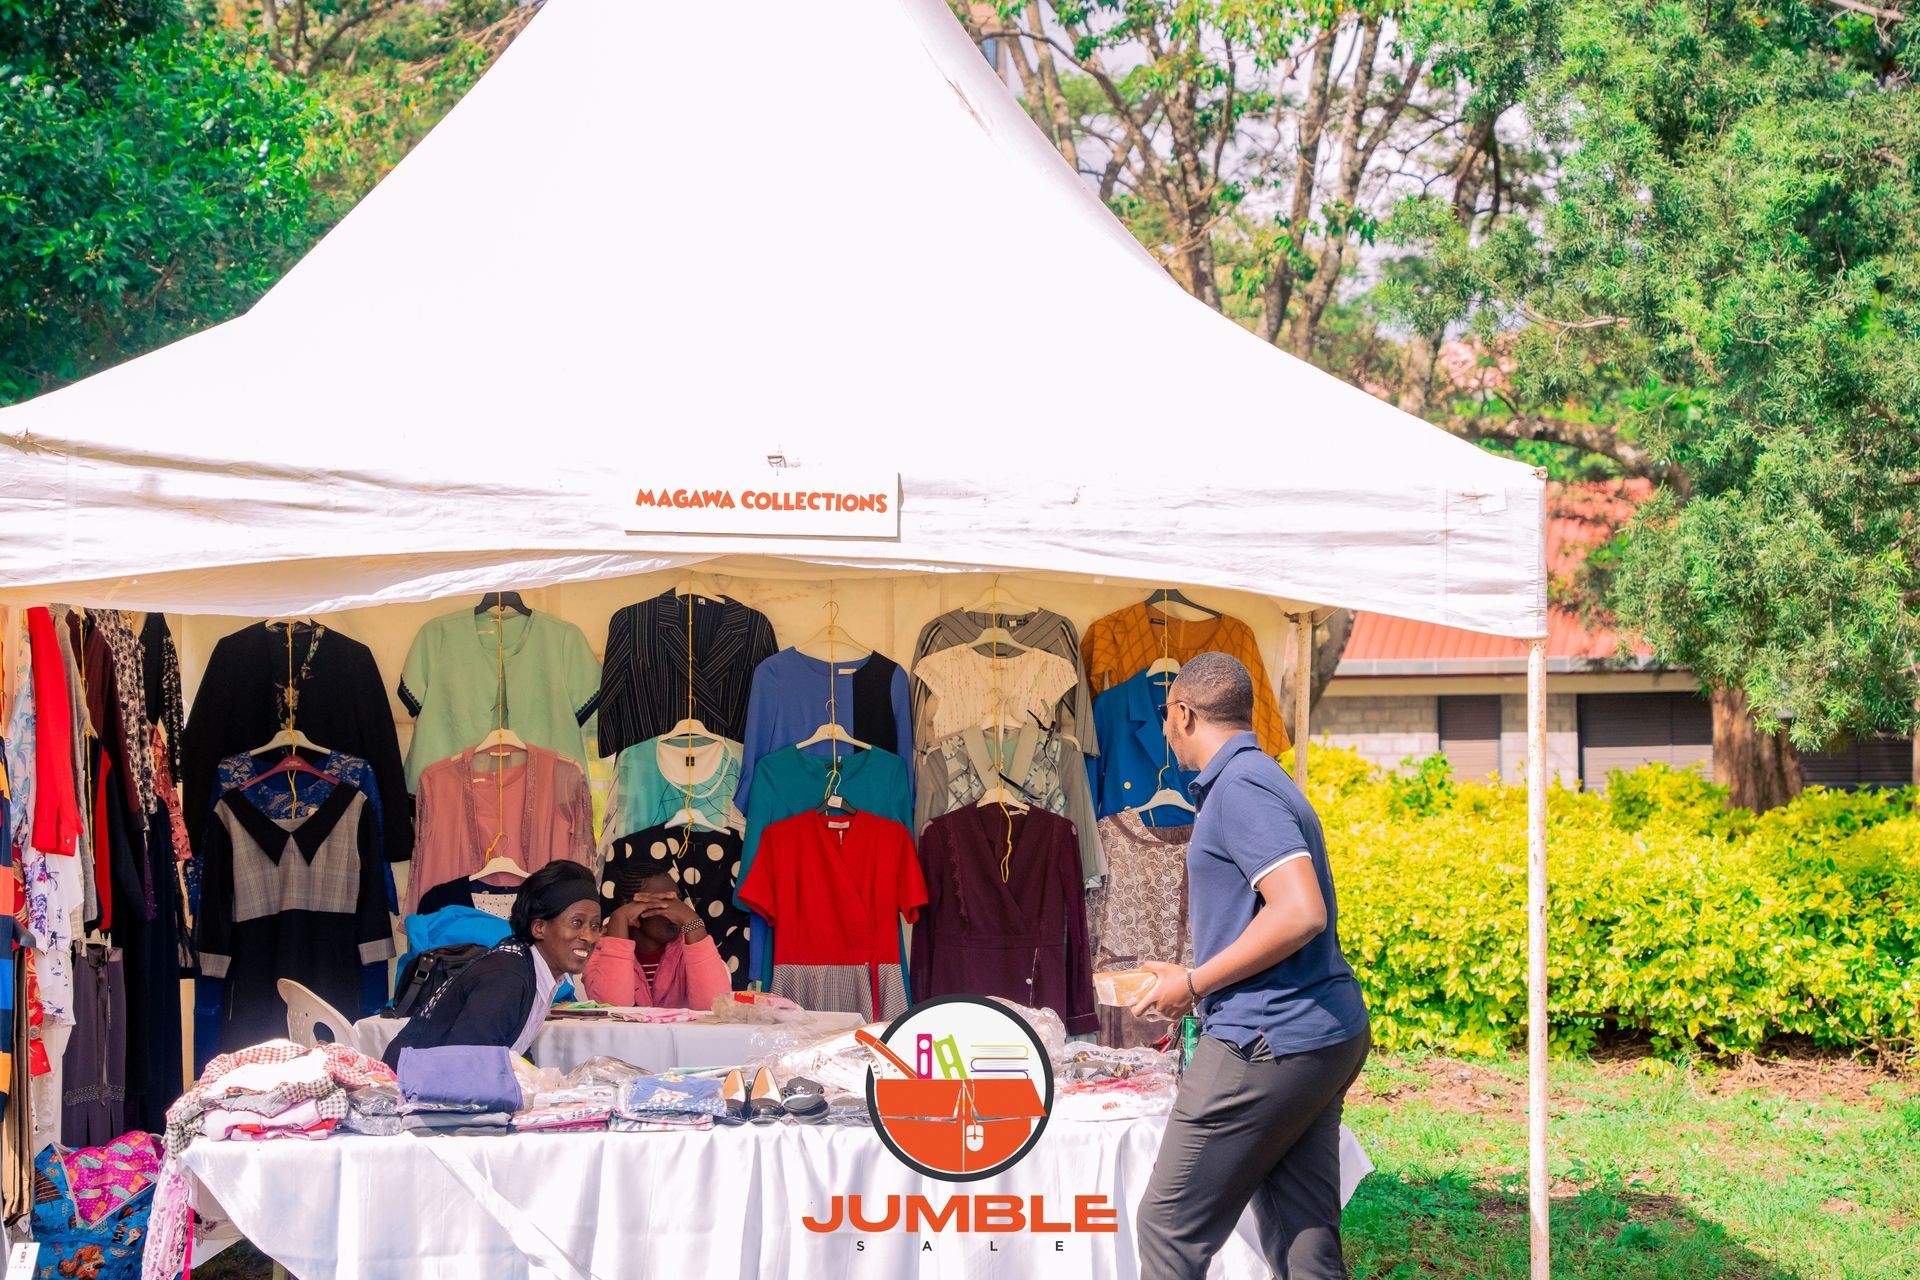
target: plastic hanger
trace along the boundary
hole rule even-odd
[[[494,609],[513,609],[526,616],[531,616],[532,612],[524,603],[519,593],[515,591],[487,593],[475,607],[474,613],[478,615]]]
[[[256,755],[282,748],[290,750],[303,749],[319,753],[327,753],[329,749],[313,742],[296,728],[289,724],[265,743],[252,749],[250,753]]]
[[[843,628],[830,622],[793,648],[807,656],[831,663],[839,660],[862,661],[871,655],[873,650],[857,641]]]
[[[699,719],[688,717],[678,722],[666,733],[660,736],[668,740],[689,739],[689,746],[694,740],[721,741],[719,737],[706,728]]]
[[[270,778],[286,773],[303,773],[329,781],[337,780],[315,767],[295,751],[290,750],[282,759],[247,783],[243,789],[249,789]]]
[[[1171,617],[1178,617],[1163,606],[1170,605],[1180,606],[1200,614],[1205,618],[1219,618],[1223,615],[1218,611],[1192,601],[1177,589],[1161,588],[1156,590],[1146,603]],[[1150,622],[1158,621],[1150,618]]]
[[[1005,785],[996,785],[989,788],[976,803],[976,807],[985,807],[989,805],[998,805],[1004,808],[1022,812],[1028,811],[1030,806],[1011,788]]]
[[[483,879],[491,875],[502,874],[515,875],[525,880],[531,873],[508,857],[501,855],[493,858],[471,874],[471,879]]]
[[[511,728],[499,727],[487,734],[474,749],[476,753],[487,752],[527,751],[527,744]]]
[[[794,745],[803,748],[820,742],[829,741],[841,742],[858,750],[870,749],[871,744],[857,738],[852,735],[835,721],[829,721],[822,724],[810,735]]]
[[[997,578],[985,594],[967,608],[967,612],[1006,616],[1026,616],[1038,612],[1037,608],[1021,602],[1000,589]]]
[[[673,588],[673,593],[676,597],[691,596],[711,602],[720,602],[725,598],[716,592],[718,591],[701,589],[701,580],[699,575],[689,573]]]
[[[1181,663],[1169,657],[1164,657],[1155,660],[1145,671],[1149,677],[1165,674],[1177,676],[1181,669]]]
[[[1191,813],[1196,811],[1189,799],[1174,789],[1163,786],[1147,799],[1143,804],[1132,807],[1136,812],[1164,807],[1174,807]]]

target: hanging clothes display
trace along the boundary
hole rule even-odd
[[[610,849],[613,838],[667,823],[678,812],[687,807],[712,827],[744,829],[744,816],[735,803],[742,766],[742,744],[714,737],[701,742],[654,737],[620,751],[616,765],[613,796],[609,802],[603,846]]]
[[[572,761],[550,750],[529,746],[506,761],[469,749],[422,772],[416,803],[419,832],[405,906],[407,914],[416,911],[422,894],[447,880],[474,875],[491,859],[504,857],[529,874],[552,861],[564,859],[592,866],[594,846],[591,797],[584,772]]]
[[[1073,825],[1083,879],[1095,883],[1106,870],[1096,826],[1097,818],[1088,781],[1089,763],[1064,736],[1029,727],[998,732],[973,728],[944,739],[919,753],[916,762],[920,785],[916,801],[916,829],[924,832],[929,821],[974,804],[993,786],[1010,786],[1030,804],[1066,818]]]
[[[1074,669],[1077,684],[1060,702],[1055,722],[1061,733],[1073,739],[1083,755],[1096,755],[1101,749],[1093,719],[1093,697],[1081,659],[1078,635],[1069,619],[1047,609],[1034,609],[1013,613],[995,613],[956,609],[935,617],[921,629],[912,657],[915,669],[929,654],[964,645],[973,645],[986,630],[997,625],[1007,631],[1018,644],[1063,658]],[[925,742],[932,738],[930,692],[917,678],[912,684],[910,695],[916,741]]]
[[[1183,663],[1202,652],[1219,651],[1239,659],[1251,673],[1254,689],[1254,728],[1263,751],[1276,756],[1291,746],[1256,639],[1249,625],[1227,614],[1195,622],[1176,617],[1144,600],[1100,618],[1089,627],[1080,647],[1088,679],[1096,698],[1165,657]]]
[[[182,783],[190,833],[197,851],[218,794],[215,781],[220,762],[236,754],[252,751],[291,723],[313,743],[366,760],[374,772],[382,801],[379,854],[389,861],[406,861],[413,849],[413,821],[392,709],[371,650],[337,630],[307,622],[252,624],[219,640],[210,656],[184,727]]]
[[[825,797],[834,761],[791,746],[772,753],[761,761],[747,803],[740,880],[752,872],[762,835],[776,822],[818,807]],[[912,820],[912,806],[905,762],[896,755],[877,747],[849,753],[843,746],[838,761],[839,776],[834,789],[850,807],[905,825]],[[750,978],[765,983],[772,978],[772,924],[758,916],[750,921]],[[751,908],[736,892],[736,904]]]
[[[65,705],[69,719],[65,738],[71,753],[70,776],[80,815],[80,829],[76,845],[80,862],[86,920],[98,920],[99,908],[91,813],[95,788],[89,784],[89,738],[95,731],[90,722],[84,689],[80,657],[68,621],[71,612],[66,606],[55,606],[52,611],[54,634],[67,691]]]
[[[743,989],[749,978],[749,914],[734,902],[742,861],[741,834],[729,829],[714,830],[676,825],[652,827],[617,839],[601,873],[602,912],[608,916],[617,907],[616,888],[636,867],[659,867],[674,877],[683,897],[695,911],[726,964],[734,989]]]
[[[1108,878],[1088,894],[1087,911],[1095,970],[1136,969],[1143,960],[1164,960],[1192,968],[1192,943],[1187,924],[1186,854],[1192,831],[1191,821],[1184,825],[1149,825],[1140,813],[1126,811],[1100,820],[1100,832],[1108,859]],[[1116,1047],[1149,1047],[1166,1034],[1170,1024],[1136,1018],[1126,1009],[1103,1005],[1097,1009],[1101,1043]]]
[[[1077,674],[1068,661],[1035,648],[1002,656],[989,656],[969,647],[955,647],[930,654],[915,665],[914,674],[929,690],[929,733],[932,739],[944,738],[968,728],[992,724],[1051,727],[1060,700],[1077,685]]]
[[[1199,775],[1179,767],[1166,740],[1162,712],[1173,677],[1169,674],[1150,675],[1144,670],[1096,697],[1094,715],[1108,749],[1088,764],[1097,811],[1102,818],[1142,806],[1164,786],[1185,798],[1187,786]],[[1148,820],[1156,826],[1192,821],[1192,811],[1174,806],[1163,806],[1151,812]]]
[[[827,815],[812,809],[770,825],[762,834],[758,856],[739,884],[739,900],[774,925],[771,989],[809,1009],[856,1012],[866,1021],[888,1020],[906,1011],[908,1000],[899,938],[902,919],[913,923],[927,900],[927,889],[906,826],[866,811]]]
[[[1098,1031],[1079,851],[1071,823],[1053,813],[988,804],[962,808],[932,821],[919,843],[927,901],[912,934],[912,979],[921,1000],[957,993],[1001,997],[1029,1007],[1048,1007],[1062,1018],[1068,1035]]]
[[[167,748],[167,763],[170,773],[177,779],[181,773],[180,752],[184,721],[184,708],[181,677],[176,646],[164,614],[154,612],[146,615],[139,638],[148,720],[162,731]]]
[[[753,670],[777,649],[773,628],[765,615],[729,597],[680,596],[671,590],[619,610],[609,620],[598,712],[598,745],[604,757],[666,732],[688,715],[689,682],[692,690],[692,713],[713,735],[743,741]],[[691,664],[689,660],[689,612],[691,616]]]
[[[32,847],[49,854],[76,855],[82,832],[78,780],[75,773],[74,712],[61,648],[49,609],[37,607],[28,610],[33,681],[36,781],[33,792],[35,805],[31,828]]]
[[[758,762],[772,751],[801,742],[828,721],[830,706],[838,724],[853,737],[909,760],[913,759],[913,734],[907,674],[898,664],[876,651],[862,657],[829,663],[789,647],[762,661],[753,674],[738,795],[746,797]],[[848,751],[847,744],[822,741],[808,747],[816,756]]]
[[[508,608],[498,613],[463,610],[430,620],[417,633],[405,662],[397,694],[416,722],[404,764],[408,788],[417,791],[421,773],[429,766],[469,748],[498,727],[509,727],[530,745],[552,751],[586,769],[586,727],[600,700],[601,670],[581,629],[544,612],[520,613]]]
[[[274,820],[254,804],[245,790],[222,795],[207,834],[199,935],[201,966],[209,976],[228,979],[221,1044],[229,1052],[285,1034],[287,1009],[276,988],[281,977],[297,981],[337,1008],[357,1005],[361,966],[385,962],[395,955],[378,859],[372,854],[373,815],[362,794],[341,782],[303,818]]]
[[[63,1064],[61,1143],[72,1148],[106,1143],[126,1131],[127,1000],[122,953],[119,949],[90,944],[77,950],[75,977],[75,1021]]]

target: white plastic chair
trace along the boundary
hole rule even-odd
[[[358,1049],[358,1044],[353,1021],[303,985],[290,979],[282,978],[277,981],[277,989],[288,1008],[288,1038],[304,1046],[313,1047],[321,1037],[316,1032],[316,1027],[324,1029],[331,1041]]]

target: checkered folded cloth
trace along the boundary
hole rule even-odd
[[[169,1153],[181,1153],[203,1130],[200,1118],[209,1107],[229,1105],[228,1098],[246,1099],[243,1109],[266,1115],[278,1114],[308,1099],[318,1100],[341,1090],[396,1081],[391,1069],[347,1046],[324,1042],[309,1048],[281,1038],[213,1058],[196,1085],[168,1108],[165,1141]]]

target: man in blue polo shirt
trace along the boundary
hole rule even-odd
[[[1167,739],[1182,768],[1200,771],[1188,789],[1198,809],[1186,861],[1195,968],[1147,961],[1159,981],[1131,1012],[1176,1020],[1197,1006],[1203,1028],[1181,1085],[1137,1222],[1143,1280],[1200,1279],[1251,1200],[1267,1262],[1280,1280],[1321,1280],[1347,1277],[1339,1236],[1339,1130],[1343,1101],[1370,1048],[1369,1020],[1360,989],[1338,946],[1335,892],[1320,823],[1298,786],[1260,747],[1252,730],[1253,686],[1245,665],[1229,655],[1207,651],[1186,662],[1167,694]]]

